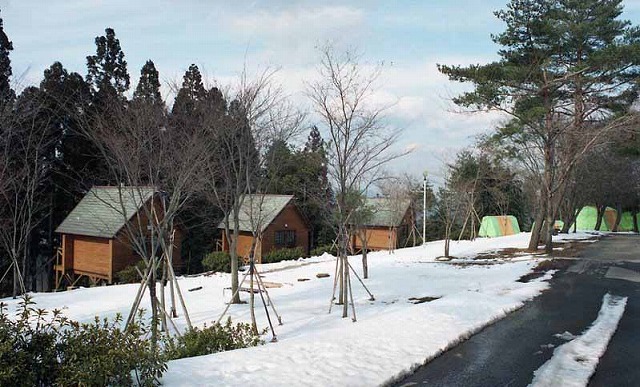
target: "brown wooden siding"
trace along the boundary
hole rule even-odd
[[[366,226],[367,248],[370,250],[384,250],[395,249],[401,247],[399,244],[404,243],[404,239],[408,236],[409,231],[409,227],[412,227],[413,222],[411,209],[408,209],[403,218],[401,223],[398,227]],[[355,236],[352,237],[352,245],[355,251],[362,249],[363,245],[362,241],[359,235]]]
[[[118,238],[113,240],[113,270],[112,275],[114,275],[128,266],[135,264],[140,258],[137,254],[135,254],[131,246],[127,240],[123,238]]]
[[[128,241],[127,232],[123,228],[114,239],[93,237],[67,234],[62,234],[62,244],[65,267],[65,271],[73,271],[79,274],[89,275],[105,279],[112,283],[116,273],[130,265],[134,264],[140,259]],[[178,271],[182,266],[181,248],[182,246],[183,232],[177,226],[174,238],[174,248],[172,254],[174,266]],[[139,217],[131,218],[135,228],[138,221],[141,225],[141,229],[146,230],[147,220],[146,211],[141,211]],[[157,211],[161,214],[161,208],[157,202]]]
[[[261,263],[262,257],[272,251],[287,247],[285,246],[275,246],[275,235],[276,231],[290,230],[295,231],[296,239],[294,247],[301,247],[305,255],[309,255],[309,228],[294,204],[289,203],[265,230],[261,238],[256,247],[256,254],[255,258],[257,263]],[[252,233],[248,232],[240,232],[236,249],[238,256],[245,259],[248,259],[253,238]],[[223,250],[228,252],[230,248],[228,242],[223,235]]]
[[[275,233],[278,231],[284,231],[288,230],[295,231],[295,247],[301,247],[305,255],[308,255],[309,251],[309,230],[305,222],[295,206],[290,203],[283,210],[265,230],[262,239],[262,247],[263,255],[286,246],[276,246],[275,241]]]
[[[107,239],[77,235],[73,237],[73,270],[88,274],[93,274],[107,279],[111,279],[111,258],[112,254],[110,240]]]
[[[73,266],[73,258],[74,254],[73,249],[73,235],[62,235],[62,250],[63,260],[62,264],[65,271],[71,269]]]
[[[370,250],[387,250],[397,247],[397,238],[396,229],[394,228],[390,230],[389,227],[369,227],[366,229],[367,247]],[[363,246],[360,236],[354,236],[352,240],[355,250],[360,250]]]

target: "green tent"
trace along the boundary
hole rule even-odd
[[[594,231],[597,220],[597,210],[595,206],[587,206],[582,208],[578,215],[576,220],[577,230],[586,231]],[[610,207],[607,207],[601,223],[600,231],[611,231],[615,223],[617,215],[616,210]],[[621,221],[618,228],[618,231],[633,231],[633,216],[631,212],[624,212],[622,215]]]
[[[479,234],[480,237],[494,237],[510,235],[521,233],[517,219],[513,216],[509,215],[510,216],[484,216],[482,219]]]
[[[597,219],[598,212],[596,206],[584,206],[580,211],[576,219],[576,229],[582,231],[594,231]],[[606,221],[606,218],[603,218],[599,231],[610,231],[610,230]]]
[[[633,224],[633,216],[631,212],[624,212],[622,215],[621,221],[618,228],[618,231],[633,231],[634,229]]]

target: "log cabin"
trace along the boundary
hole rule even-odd
[[[156,215],[163,212],[159,192],[152,187],[134,187],[96,186],[89,191],[58,227],[55,232],[61,235],[61,243],[55,268],[57,289],[65,279],[72,287],[81,277],[87,277],[93,285],[100,282],[113,283],[117,272],[138,262],[141,258],[134,250],[129,238],[132,233],[127,231],[126,225],[135,225],[138,230],[148,230],[147,210],[154,206]],[[173,234],[172,260],[174,267],[180,268],[182,262],[181,257],[182,231],[177,226]]]
[[[301,247],[305,255],[309,254],[310,244],[310,224],[294,203],[294,195],[254,194],[245,196],[240,207],[239,218],[239,234],[236,249],[237,254],[246,262],[248,262],[255,233],[257,237],[254,259],[256,263],[262,263],[262,257],[271,252],[279,249]],[[226,252],[230,252],[230,243],[224,232],[225,224],[221,221],[218,226],[222,234],[221,249]],[[230,232],[233,232],[233,222],[230,218]]]
[[[404,242],[413,228],[414,222],[414,215],[411,206],[410,200],[395,199],[382,197],[378,198],[367,198],[363,205],[370,213],[362,225],[352,225],[353,228],[358,230],[351,235],[351,243],[352,251],[356,252],[360,251],[364,248],[371,251],[386,250],[393,250],[400,247]]]

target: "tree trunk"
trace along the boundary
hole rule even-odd
[[[342,265],[342,276],[341,280],[342,294],[342,299],[343,313],[342,317],[344,318],[348,317],[348,304],[349,300],[348,293],[349,295],[348,282],[349,270],[347,250],[348,238],[348,234],[345,229],[342,236],[342,258],[343,262]]]
[[[571,226],[575,224],[577,216],[577,210],[571,209],[568,213],[566,217],[562,218],[564,223],[562,228],[561,233],[566,233],[568,234],[570,232]]]
[[[445,233],[445,240],[444,253],[444,257],[449,258],[450,256],[450,242],[451,226],[447,224],[446,226]]]
[[[251,324],[254,334],[258,335],[259,333],[257,328],[257,324],[255,314],[255,302],[254,287],[255,257],[256,241],[257,237],[254,235],[252,242],[250,250],[250,274],[249,272],[250,280],[250,310]],[[259,286],[257,291],[261,291]]]
[[[338,291],[339,291],[337,300],[336,304],[341,305],[344,297],[343,295],[344,291],[342,279],[343,267],[343,263],[341,248],[340,246],[340,242],[338,242],[338,250],[337,254],[338,258],[338,263],[337,278],[336,280],[339,286],[338,287]]]
[[[252,258],[250,265],[250,275],[249,273],[250,279],[250,308],[251,324],[254,334],[258,334],[257,324],[255,314],[255,306],[254,283],[254,267],[255,263]],[[260,289],[257,290],[260,291]]]
[[[367,251],[367,244],[366,229],[364,233],[364,238],[362,238],[362,255],[363,275],[364,279],[368,279],[368,272]]]
[[[158,308],[156,296],[156,286],[155,263],[155,257],[152,257],[149,261],[149,266],[148,270],[151,270],[151,274],[149,277],[147,285],[149,290],[149,294],[151,303],[152,322],[151,325],[151,340],[153,348],[155,348],[157,344],[158,332]]]
[[[539,241],[540,241],[541,232],[544,221],[546,206],[542,203],[541,203],[538,211],[535,218],[533,227],[531,231],[531,236],[528,248],[529,252],[534,252],[538,250]]]
[[[16,299],[18,294],[18,268],[17,261],[13,261],[13,291],[12,295],[13,299]]]
[[[548,139],[544,151],[544,183],[545,187],[544,188],[546,212],[545,223],[545,251],[547,254],[551,254],[553,250],[552,239],[555,221],[555,209],[553,185],[554,179],[554,173],[553,169],[555,162],[553,145]]]
[[[638,220],[637,214],[637,210],[633,210],[632,212],[633,222],[633,230],[635,233],[639,233]]]
[[[619,227],[622,217],[623,212],[621,203],[616,203],[616,218],[614,226],[613,226],[611,231],[616,232],[618,232]]]
[[[599,231],[601,227],[604,215],[605,209],[606,211],[606,206],[604,205],[596,205],[597,211],[597,218],[596,223],[594,229],[595,231]]]
[[[233,304],[237,304],[241,303],[238,289],[239,285],[238,272],[238,266],[237,245],[238,235],[237,228],[240,226],[236,226],[233,232],[233,237],[226,239],[231,239],[229,242],[230,249],[229,251],[231,259],[231,290],[234,295],[230,302]]]
[[[552,210],[546,211],[545,230],[545,252],[550,255],[553,251],[552,236],[553,236],[555,220],[554,219],[554,214]]]

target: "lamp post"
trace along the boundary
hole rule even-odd
[[[427,174],[426,170],[423,174],[423,228],[422,232],[423,244],[424,246],[426,243],[426,212],[427,190]]]

